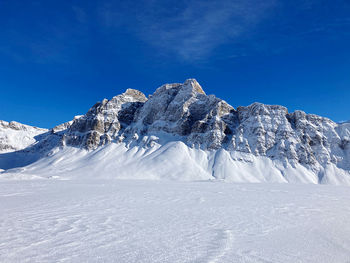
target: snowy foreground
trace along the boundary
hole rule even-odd
[[[220,182],[184,182],[113,180],[93,180],[89,181],[75,180],[53,180],[7,181],[1,180],[0,185],[0,262],[253,262],[350,262],[350,188],[338,186],[285,184],[235,184]]]

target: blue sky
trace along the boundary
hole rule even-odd
[[[164,83],[181,82],[188,78],[196,78],[208,94],[215,94],[235,107],[248,105],[256,101],[264,103],[285,105],[290,111],[299,109],[340,121],[350,119],[350,0],[272,0],[202,1],[196,0],[180,1],[153,0],[145,1],[53,1],[42,0],[32,1],[0,0],[0,119],[9,121],[14,120],[24,123],[48,128],[69,120],[75,115],[84,114],[95,102],[121,93],[128,88],[139,89],[147,95]]]

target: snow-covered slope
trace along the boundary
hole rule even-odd
[[[21,152],[21,156],[36,156],[33,160],[25,163],[26,167],[14,168],[24,165],[19,162],[1,167],[1,164],[13,156],[0,156],[0,167],[7,170],[1,177],[30,177],[37,176],[50,177],[54,176],[65,177],[100,177],[143,179],[171,179],[186,180],[221,179],[237,182],[291,182],[345,184],[350,184],[350,123],[338,124],[326,118],[298,111],[290,113],[285,107],[258,103],[235,109],[224,101],[212,95],[206,95],[200,85],[192,78],[181,84],[166,84],[157,89],[148,99],[139,91],[130,89],[110,100],[106,99],[94,105],[85,115],[77,117],[70,122],[56,127],[49,132],[26,153]]]
[[[40,140],[40,135],[48,131],[48,130],[30,126],[19,123],[14,121],[10,122],[2,121],[0,119],[0,153],[17,151],[25,148],[35,143]]]

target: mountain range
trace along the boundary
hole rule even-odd
[[[248,106],[235,108],[213,95],[207,95],[195,79],[189,79],[181,84],[166,84],[160,87],[147,98],[141,91],[129,89],[109,100],[105,99],[91,107],[85,115],[77,116],[72,120],[50,129],[43,129],[14,122],[0,121],[0,178],[22,179],[41,178],[99,178],[144,179],[199,180],[222,180],[234,182],[280,182],[334,184],[350,185],[350,122],[336,123],[329,119],[300,111],[290,112],[283,106],[254,103]]]

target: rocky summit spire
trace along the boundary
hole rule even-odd
[[[200,85],[196,80],[197,79],[188,79],[184,82],[183,87],[189,87],[194,91],[198,93],[206,95],[205,94],[205,93]]]

